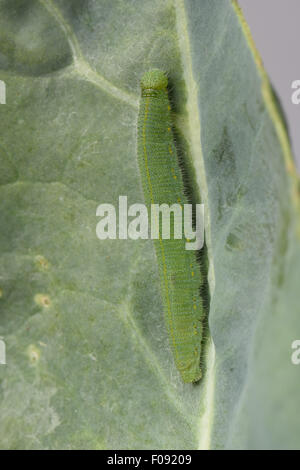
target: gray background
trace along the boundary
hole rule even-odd
[[[238,0],[249,25],[257,47],[263,60],[265,68],[280,99],[287,118],[295,158],[297,162],[297,166],[300,171],[300,135],[299,131],[300,111],[300,105],[293,104],[291,100],[292,92],[291,83],[295,80],[300,80],[300,71],[299,67],[300,57],[300,0]]]

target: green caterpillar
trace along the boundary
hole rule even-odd
[[[159,230],[159,236],[154,242],[158,262],[165,316],[170,342],[176,365],[185,383],[196,382],[201,378],[200,358],[203,329],[204,309],[200,294],[201,278],[200,269],[197,263],[195,251],[189,251],[185,249],[186,239],[166,239],[162,237],[161,222],[158,220]],[[166,74],[160,70],[155,69],[145,73],[141,81],[141,96],[138,122],[137,149],[138,161],[146,205],[149,212],[151,204],[166,204],[171,205],[175,203],[183,205],[188,203],[184,190],[182,175],[180,169],[172,132],[171,111],[167,92],[168,80]]]

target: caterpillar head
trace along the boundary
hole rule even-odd
[[[144,74],[141,80],[141,86],[142,90],[150,89],[155,90],[166,90],[167,88],[168,83],[168,79],[166,75],[162,70],[156,69],[152,69]]]

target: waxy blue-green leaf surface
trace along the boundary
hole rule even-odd
[[[0,337],[6,342],[7,365],[0,365],[0,447],[4,449],[95,449],[300,448],[300,369],[291,363],[291,343],[300,336],[299,278],[300,268],[299,192],[284,128],[262,68],[235,4],[227,0],[39,0],[0,0],[0,79],[6,83],[6,105],[0,105]],[[118,204],[119,195],[127,195],[129,204],[143,201],[136,158],[136,125],[141,74],[154,66],[167,71],[171,85],[174,119],[188,166],[192,169],[195,198],[205,203],[210,298],[209,329],[205,352],[205,378],[197,385],[183,384],[173,362],[164,325],[156,259],[151,240],[99,240],[96,235],[96,207],[102,203]]]

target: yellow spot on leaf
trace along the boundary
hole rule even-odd
[[[40,351],[35,345],[31,344],[27,349],[27,354],[31,363],[34,364],[38,362],[40,358],[41,353],[40,352]]]
[[[47,259],[41,255],[37,255],[35,258],[36,266],[37,264],[38,269],[44,270],[48,270],[49,268],[49,263]]]
[[[34,298],[35,303],[39,305],[40,306],[48,308],[51,304],[51,300],[50,300],[49,296],[48,296],[44,294],[36,294]]]

